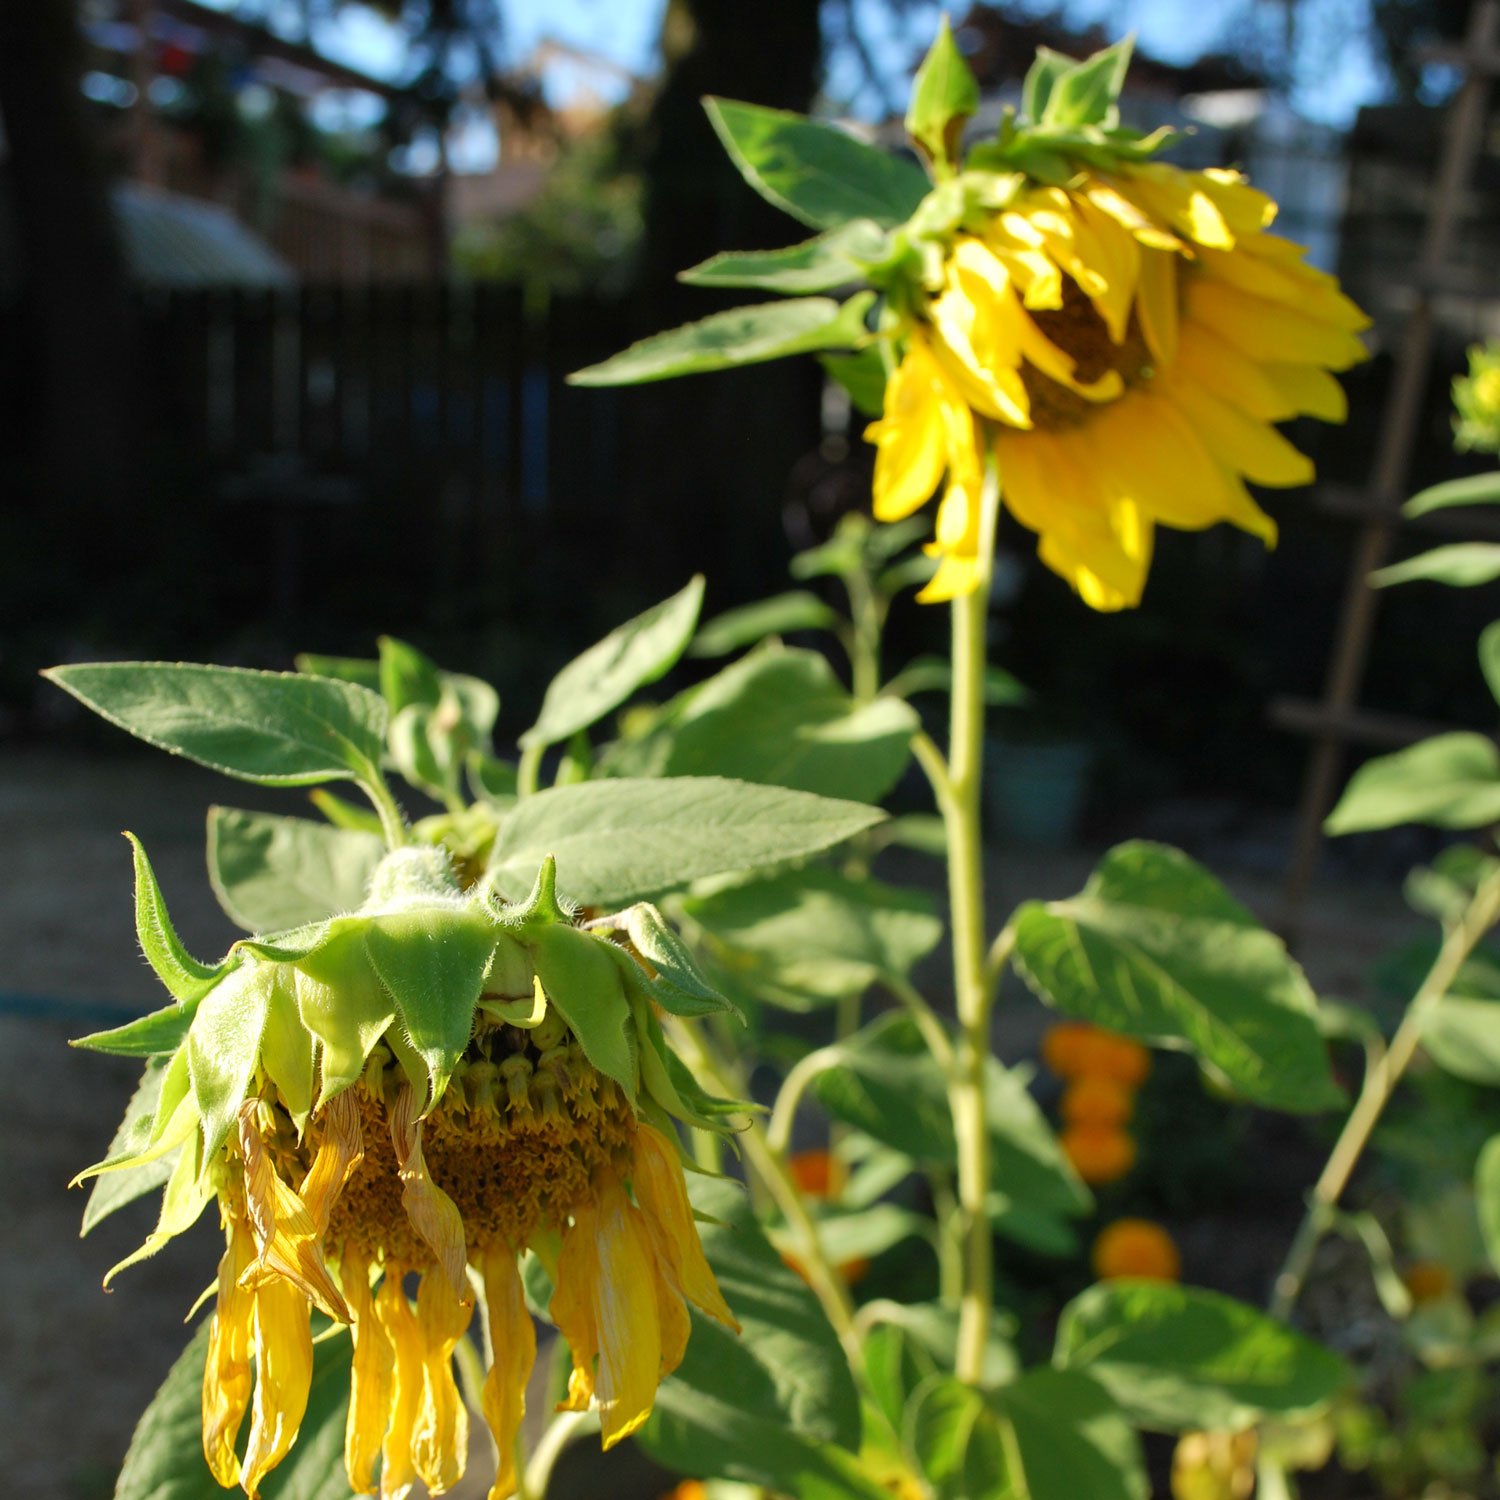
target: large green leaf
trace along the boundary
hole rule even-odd
[[[1063,1012],[1158,1045],[1186,1048],[1249,1100],[1267,1107],[1302,1113],[1332,1107],[1340,1102],[1316,1019],[1316,1002],[1304,976],[1278,939],[1259,925],[1210,874],[1178,851],[1151,843],[1131,842],[1109,851],[1080,895],[1060,902],[1024,904],[1014,917],[1017,968],[1041,999]]]
[[[1349,1383],[1351,1371],[1337,1355],[1243,1303],[1215,1292],[1154,1281],[1114,1281],[1098,1283],[1075,1299],[1062,1314],[1054,1360],[1061,1368],[1083,1371],[1103,1385],[1140,1426],[1171,1432],[1193,1429],[1238,1430],[1270,1417],[1289,1417],[1315,1411]]]
[[[715,777],[682,777],[653,780],[612,779],[550,789],[521,802],[505,819],[496,842],[489,872],[504,890],[518,892],[528,890],[545,855],[556,856],[559,887],[572,898],[589,905],[616,906],[713,875],[777,864],[822,851],[881,821],[884,814],[863,804]]]
[[[222,908],[238,925],[253,933],[280,932],[356,909],[365,901],[371,876],[385,851],[381,838],[305,819],[216,806],[209,809],[207,855],[210,880]]]
[[[1465,542],[1444,545],[1371,573],[1369,581],[1373,587],[1387,587],[1411,581],[1433,581],[1456,587],[1479,586],[1500,577],[1500,543]]]
[[[864,321],[873,299],[872,293],[858,293],[843,303],[817,296],[786,303],[766,302],[727,310],[639,341],[606,360],[568,375],[570,385],[603,386],[646,383],[685,375],[707,373],[825,349],[856,349],[870,337]]]
[[[139,1421],[116,1486],[113,1500],[223,1500],[226,1492],[217,1485],[204,1460],[202,1441],[202,1382],[207,1352],[209,1319],[204,1319]],[[350,1491],[344,1469],[343,1448],[351,1362],[351,1341],[343,1330],[316,1345],[308,1405],[293,1449],[261,1486],[262,1500],[349,1500]]]
[[[875,1021],[845,1042],[826,1050],[833,1063],[815,1078],[813,1090],[827,1112],[920,1163],[935,1165],[952,1164],[956,1152],[945,1074],[929,1054],[915,1024],[904,1014],[894,1012]],[[993,1184],[1006,1200],[1053,1219],[1087,1212],[1091,1198],[1063,1156],[1048,1125],[1026,1088],[1023,1075],[992,1060],[987,1076],[987,1111]]]
[[[694,1178],[690,1188],[695,1208],[707,1218],[700,1228],[706,1254],[743,1332],[737,1336],[694,1311],[692,1332],[682,1366],[659,1389],[655,1410],[639,1434],[643,1446],[666,1466],[691,1475],[732,1479],[822,1500],[877,1500],[884,1492],[863,1477],[839,1447],[857,1450],[861,1433],[858,1396],[836,1336],[809,1289],[784,1263],[761,1231],[740,1187],[725,1181]]]
[[[873,262],[885,255],[887,239],[883,232],[871,220],[857,219],[800,244],[768,251],[722,252],[678,275],[681,281],[699,286],[760,288],[786,295],[799,295],[834,290],[863,278],[865,262]]]
[[[537,722],[521,738],[522,746],[545,746],[563,741],[598,721],[643,686],[660,678],[676,663],[691,640],[702,604],[704,579],[698,574],[679,592],[615,629],[563,668],[548,687]]]
[[[1430,1057],[1447,1072],[1473,1083],[1500,1088],[1500,971],[1491,959],[1477,955],[1464,964],[1447,994],[1428,1013],[1423,1023],[1421,1044]]]
[[[682,911],[710,937],[716,959],[752,988],[762,981],[773,985],[784,998],[797,997],[809,1006],[864,992],[883,975],[904,976],[941,941],[943,928],[926,893],[894,888],[870,879],[854,880],[822,867],[812,867],[743,882],[683,900]]]
[[[1325,822],[1325,831],[1333,836],[1417,822],[1455,829],[1482,827],[1500,820],[1500,750],[1485,736],[1469,732],[1456,732],[1433,737],[1409,748],[1367,761],[1352,777],[1338,803]]]
[[[696,657],[716,657],[758,643],[769,636],[807,630],[832,630],[839,625],[839,615],[813,593],[794,589],[726,612],[701,626],[689,649],[689,654]]]
[[[1445,482],[1429,487],[1412,496],[1402,507],[1403,514],[1411,519],[1442,508],[1477,504],[1500,503],[1500,474],[1494,471]]]
[[[852,699],[819,653],[767,645],[670,702],[653,731],[613,748],[605,767],[612,774],[663,776],[728,775],[747,781],[872,802],[889,790],[906,766],[919,720],[909,705],[887,697],[862,705]]]
[[[296,674],[178,663],[126,662],[57,667],[44,674],[106,719],[151,744],[237,778],[261,784],[291,786],[367,776],[382,756],[388,712],[380,697],[354,684]]]
[[[911,217],[930,187],[925,175],[911,162],[866,145],[844,131],[792,113],[716,97],[704,101],[711,123],[746,181],[773,204],[814,229],[829,229],[853,219],[867,218],[884,227],[895,227]]]
[[[1137,1437],[1106,1391],[1083,1375],[1041,1367],[994,1392],[983,1393],[941,1376],[915,1393],[907,1417],[907,1439],[940,1500],[1146,1500],[1150,1490]]]
[[[1500,1275],[1500,1134],[1490,1138],[1480,1152],[1475,1168],[1474,1183],[1476,1206],[1487,1255],[1496,1273]]]

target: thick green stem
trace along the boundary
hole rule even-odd
[[[1289,1318],[1301,1293],[1319,1244],[1333,1223],[1338,1203],[1382,1114],[1417,1047],[1432,1009],[1442,1001],[1474,949],[1500,918],[1500,875],[1492,875],[1480,885],[1461,919],[1448,930],[1436,960],[1413,999],[1387,1049],[1371,1058],[1359,1096],[1309,1197],[1307,1210],[1273,1286],[1270,1310],[1275,1318]]]
[[[949,747],[944,781],[936,786],[947,837],[951,933],[956,1008],[960,1034],[950,1097],[958,1154],[958,1196],[965,1237],[963,1287],[955,1374],[970,1385],[980,1381],[993,1301],[992,1237],[986,1206],[991,1170],[985,1106],[985,1071],[990,1052],[989,1028],[991,987],[987,974],[981,826],[981,800],[984,744],[986,640],[992,560],[999,501],[998,474],[992,461],[987,467],[981,501],[980,574],[976,588],[952,603],[952,685]]]
[[[597,1427],[597,1415],[589,1412],[566,1412],[555,1416],[544,1432],[522,1474],[521,1500],[544,1500],[554,1468],[562,1453],[572,1441]]]
[[[845,575],[844,580],[849,595],[853,630],[849,643],[853,697],[861,703],[872,701],[879,693],[881,669],[881,639],[883,624],[881,604],[868,574],[862,568]]]

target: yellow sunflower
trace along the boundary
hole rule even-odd
[[[1276,205],[1231,170],[1191,172],[1154,162],[1121,162],[1110,172],[1089,169],[1062,186],[1026,183],[987,222],[960,233],[947,244],[939,277],[918,304],[903,355],[888,384],[883,415],[866,433],[877,446],[875,514],[885,521],[907,516],[944,486],[932,549],[942,561],[921,598],[945,600],[972,590],[980,574],[979,481],[988,455],[997,463],[1004,505],[1038,535],[1040,557],[1097,610],[1137,604],[1148,572],[1156,524],[1197,530],[1224,520],[1274,544],[1275,526],[1244,485],[1297,486],[1313,478],[1313,466],[1274,426],[1301,413],[1341,422],[1347,411],[1342,389],[1329,372],[1347,368],[1366,355],[1357,334],[1369,322],[1329,276],[1305,263],[1303,249],[1268,233]]]
[[[481,893],[461,893],[434,850],[390,855],[365,908],[311,931],[241,945],[185,997],[179,965],[176,1008],[147,1019],[164,1036],[180,1016],[183,1037],[157,1063],[161,1091],[147,1145],[89,1170],[124,1170],[178,1150],[157,1229],[133,1261],[188,1227],[214,1199],[225,1233],[203,1381],[203,1447],[213,1477],[252,1496],[295,1443],[308,1401],[313,1363],[312,1312],[348,1326],[354,1344],[344,1461],[351,1490],[398,1500],[420,1479],[433,1495],[449,1490],[465,1472],[469,1417],[454,1376],[454,1349],[469,1335],[480,1285],[492,1358],[481,1402],[500,1457],[490,1500],[516,1491],[515,1446],[537,1344],[518,1261],[530,1249],[551,1276],[550,1313],[574,1361],[566,1408],[597,1407],[606,1448],[631,1433],[651,1411],[658,1383],[681,1363],[689,1333],[688,1304],[737,1329],[700,1246],[670,1115],[698,1119],[686,1078],[671,1079],[656,1010],[663,980],[611,936],[610,918],[584,930],[552,898],[550,865],[526,907],[495,908]],[[114,1051],[109,1033],[85,1043]]]

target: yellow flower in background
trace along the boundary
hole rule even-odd
[[[1190,1432],[1180,1438],[1174,1453],[1171,1475],[1172,1500],[1249,1500],[1256,1488],[1256,1460],[1259,1443],[1258,1433],[1254,1429],[1236,1433],[1216,1432]]]
[[[1468,351],[1468,372],[1452,381],[1452,394],[1455,411],[1454,421],[1455,447],[1460,451],[1500,452],[1500,341],[1492,340],[1485,344],[1471,346]]]
[[[1274,425],[1302,414],[1343,421],[1346,398],[1332,374],[1366,357],[1357,333],[1369,322],[1328,275],[1304,263],[1304,250],[1267,232],[1276,205],[1232,171],[1187,172],[1161,163],[1121,161],[1109,172],[1086,168],[1065,187],[1028,183],[985,223],[962,232],[946,247],[940,279],[917,310],[904,355],[888,384],[884,414],[866,433],[877,445],[875,516],[892,521],[915,511],[944,483],[933,546],[941,562],[922,599],[947,599],[973,588],[979,577],[977,493],[985,455],[994,454],[1005,508],[1039,536],[1039,556],[1097,610],[1136,605],[1147,577],[1156,525],[1198,530],[1225,520],[1273,545],[1276,526],[1250,496],[1245,483],[1292,487],[1311,481],[1313,466]]]
[[[537,1345],[518,1258],[530,1249],[551,1278],[550,1314],[573,1358],[565,1408],[597,1408],[606,1449],[634,1431],[651,1412],[659,1383],[681,1363],[690,1332],[689,1305],[737,1330],[701,1247],[670,1116],[702,1123],[705,1100],[685,1075],[670,1078],[654,1002],[666,993],[622,943],[578,925],[556,902],[547,865],[528,904],[495,910],[482,893],[459,891],[440,853],[410,849],[391,854],[376,873],[367,906],[308,931],[237,947],[216,971],[196,965],[199,989],[190,1004],[145,1019],[184,1016],[180,1042],[160,1066],[161,1094],[146,1149],[103,1162],[83,1175],[132,1167],[178,1149],[156,1233],[123,1266],[153,1252],[216,1201],[225,1235],[202,1388],[203,1450],[215,1480],[253,1496],[298,1440],[313,1375],[312,1312],[348,1326],[353,1351],[344,1459],[350,1489],[398,1500],[419,1480],[436,1496],[464,1475],[470,1417],[454,1376],[454,1353],[475,1319],[474,1281],[483,1286],[491,1360],[480,1403],[500,1457],[489,1500],[503,1500],[517,1489],[514,1454]],[[112,1032],[84,1043],[112,1051]]]
[[[1151,1221],[1138,1218],[1123,1218],[1106,1225],[1096,1238],[1091,1255],[1091,1262],[1096,1276],[1101,1280],[1132,1278],[1177,1282],[1181,1275],[1181,1258],[1175,1242],[1163,1227]]]

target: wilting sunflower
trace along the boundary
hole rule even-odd
[[[645,906],[580,928],[554,898],[550,862],[527,904],[507,907],[459,889],[436,850],[405,850],[387,858],[361,911],[285,935],[240,943],[216,970],[182,955],[138,848],[138,891],[147,891],[157,941],[144,944],[178,1004],[84,1045],[138,1053],[154,1038],[157,1098],[145,1142],[84,1173],[134,1169],[176,1150],[158,1227],[132,1262],[187,1228],[216,1199],[225,1235],[203,1383],[203,1449],[215,1479],[252,1495],[295,1443],[310,1391],[314,1311],[348,1327],[354,1345],[344,1461],[352,1490],[400,1498],[420,1479],[436,1495],[464,1473],[469,1418],[452,1369],[482,1287],[492,1359],[481,1401],[500,1456],[491,1500],[502,1500],[516,1489],[514,1451],[536,1347],[518,1262],[529,1249],[550,1275],[550,1314],[573,1355],[567,1408],[597,1406],[606,1448],[633,1431],[651,1411],[658,1383],[681,1362],[689,1333],[688,1303],[736,1328],[702,1251],[669,1116],[708,1126],[714,1107],[667,1052],[654,1007],[681,998],[661,964],[647,969],[619,939],[661,931],[658,917]]]
[[[943,485],[933,546],[941,565],[922,597],[943,600],[972,590],[980,574],[980,484],[987,456],[994,455],[1005,507],[1040,538],[1039,556],[1097,610],[1137,604],[1149,567],[1156,524],[1197,530],[1225,520],[1273,544],[1276,529],[1244,484],[1295,487],[1312,479],[1313,465],[1274,426],[1301,413],[1340,422],[1347,406],[1332,374],[1365,357],[1357,333],[1368,321],[1328,275],[1306,264],[1301,248],[1266,232],[1277,211],[1273,202],[1231,171],[1188,172],[1155,162],[1120,163],[1112,170],[1082,169],[1062,186],[1015,180],[1003,207],[966,225],[944,245],[940,268],[914,307],[904,353],[887,386],[884,414],[866,433],[878,445],[874,501],[877,518],[894,521],[916,510]]]

